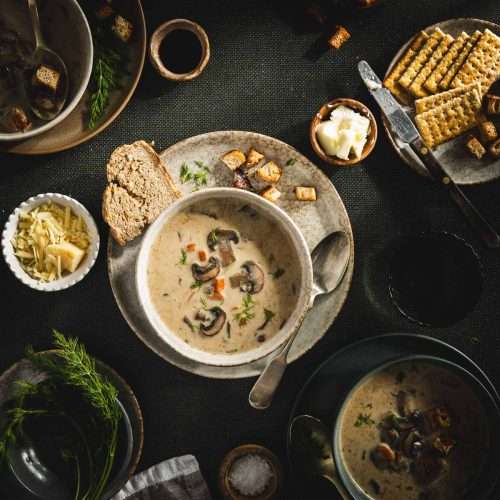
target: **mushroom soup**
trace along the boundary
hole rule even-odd
[[[340,426],[340,446],[343,462],[350,476],[369,498],[389,500],[457,500],[471,498],[467,493],[488,457],[489,437],[488,428],[482,405],[469,385],[457,374],[441,365],[428,360],[402,362],[390,366],[372,375],[356,389],[352,396],[346,403]]]
[[[171,331],[194,348],[214,353],[232,353],[252,350],[275,335],[285,323],[296,306],[301,279],[299,263],[287,235],[274,223],[257,209],[232,200],[207,200],[190,209],[173,216],[162,228],[152,246],[148,264],[148,283],[152,301],[161,319]]]

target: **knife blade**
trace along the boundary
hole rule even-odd
[[[459,186],[454,183],[452,178],[447,173],[431,150],[425,144],[411,118],[388,90],[384,87],[381,80],[366,61],[362,60],[358,63],[358,71],[363,81],[389,123],[393,132],[402,142],[407,143],[424,164],[433,178],[446,188],[451,197],[460,209],[469,222],[489,248],[500,248],[500,236],[465,195]]]

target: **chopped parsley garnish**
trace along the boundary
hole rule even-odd
[[[186,264],[187,260],[187,252],[183,249],[181,249],[181,256],[179,260],[179,264],[184,265]]]
[[[363,413],[365,414],[360,413],[357,418],[357,419],[354,424],[355,427],[360,427],[364,425],[366,425],[370,426],[376,423],[375,422],[371,417],[371,413]]]
[[[200,297],[200,302],[202,306],[202,307],[204,310],[208,310],[208,305],[206,299],[202,297]]]
[[[268,273],[272,275],[274,279],[279,279],[285,272],[286,271],[282,268],[277,268],[274,272]]]
[[[272,319],[274,318],[275,314],[274,312],[268,309],[264,308],[264,311],[265,319],[263,323],[260,327],[257,328],[257,330],[263,330]]]
[[[290,166],[296,163],[296,159],[291,158],[289,159],[288,159],[285,165],[288,166]]]
[[[203,282],[198,280],[195,280],[190,286],[191,289],[199,289],[203,286]]]
[[[183,163],[181,167],[180,174],[180,179],[183,184],[188,182],[192,179],[193,175],[188,166],[186,163]]]
[[[198,160],[193,162],[201,169],[208,173],[210,173],[210,169],[206,164],[201,161]]]
[[[246,294],[243,299],[241,304],[237,312],[235,313],[234,318],[238,321],[241,326],[247,323],[247,322],[255,317],[255,312],[254,310],[255,306],[255,302],[250,294]]]

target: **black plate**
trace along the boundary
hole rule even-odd
[[[293,418],[302,414],[308,414],[318,418],[331,427],[343,401],[354,384],[370,371],[381,365],[398,358],[414,355],[428,355],[442,358],[457,364],[475,376],[491,394],[497,405],[500,406],[500,398],[493,384],[477,364],[459,350],[439,340],[427,336],[412,334],[388,334],[361,340],[346,347],[337,352],[319,366],[306,383],[299,393],[293,406],[287,430],[287,450],[293,477],[300,478],[300,471],[293,471],[293,464],[290,459],[290,424]],[[486,499],[489,491],[492,487],[491,480],[476,484],[477,488],[475,500]],[[495,456],[490,458],[495,461],[500,469],[500,456]],[[310,494],[312,485],[308,484],[307,494]]]

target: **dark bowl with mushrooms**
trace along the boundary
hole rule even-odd
[[[292,219],[276,205],[253,193],[232,188],[210,188],[185,196],[166,209],[150,227],[142,239],[136,267],[136,284],[142,308],[158,335],[180,354],[196,362],[218,366],[233,366],[245,364],[264,357],[283,345],[301,323],[309,307],[312,287],[312,263],[307,243]]]
[[[362,377],[347,394],[336,418],[333,437],[334,455],[339,475],[354,500],[401,500],[403,494],[406,500],[485,500],[489,498],[497,482],[500,459],[498,444],[500,437],[500,412],[494,397],[476,377],[458,365],[440,358],[429,356],[414,356],[397,359],[381,366]]]

